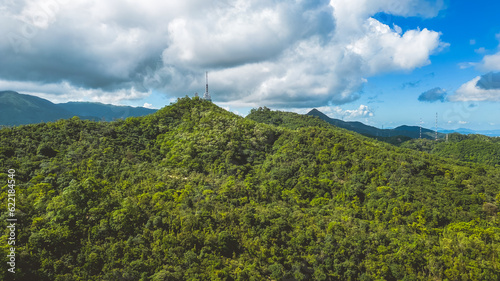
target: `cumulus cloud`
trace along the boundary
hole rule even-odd
[[[148,103],[144,103],[143,107],[151,109],[155,109],[152,104]]]
[[[500,71],[500,44],[498,47],[499,51],[497,53],[489,55],[485,55],[480,63],[477,63],[476,66],[478,69],[485,72],[490,71]],[[475,51],[478,53],[484,53],[487,51],[483,48],[479,48],[479,49]],[[495,35],[498,41],[500,41],[500,33]]]
[[[368,106],[364,105],[360,105],[360,106],[358,109],[354,110],[345,110],[345,114],[346,112],[350,118],[363,117],[373,117],[374,115],[374,114]]]
[[[491,55],[485,55],[480,63],[464,63],[463,65],[475,66],[478,70],[487,71],[489,72],[481,76],[478,76],[462,85],[455,93],[455,94],[449,97],[449,101],[500,101],[500,51]],[[500,33],[495,36],[500,42]]]
[[[367,78],[384,72],[412,70],[430,63],[429,56],[447,45],[440,41],[440,33],[426,29],[404,30],[397,26],[384,24],[371,17],[379,12],[399,16],[434,17],[444,6],[443,1],[415,0],[383,0],[379,1],[359,0],[270,1],[262,0],[244,1],[240,0],[212,1],[189,0],[183,1],[166,1],[144,0],[140,1],[27,0],[23,1],[3,1],[0,5],[0,33],[6,36],[0,43],[1,54],[0,75],[3,85],[22,92],[52,95],[54,99],[65,97],[83,97],[87,99],[114,102],[146,96],[154,89],[172,96],[183,96],[187,93],[204,91],[204,71],[209,70],[211,91],[215,101],[243,104],[249,106],[273,106],[306,107],[328,104],[341,104],[356,101]]]
[[[495,73],[491,72],[481,76],[479,80],[477,81],[476,86],[482,89],[487,90],[496,90],[500,89],[500,72]]]
[[[116,89],[111,92],[100,89],[96,89],[77,87],[66,81],[59,83],[49,83],[41,86],[39,83],[30,81],[26,82],[0,80],[0,89],[22,89],[21,93],[33,95],[50,100],[55,103],[60,103],[70,101],[84,101],[99,102],[109,104],[121,105],[121,100],[139,100],[147,97],[152,93],[148,92],[141,92],[134,89]]]
[[[480,69],[487,71],[500,71],[500,52],[497,53],[492,55],[485,55],[480,65],[479,66]]]
[[[318,110],[327,115],[333,117],[331,118],[346,119],[353,119],[366,118],[373,117],[374,113],[371,108],[365,105],[360,105],[357,109],[351,110],[347,109],[343,109],[339,106],[327,106],[317,107]]]
[[[409,70],[426,65],[430,63],[429,55],[439,47],[439,33],[434,32],[426,29],[420,30],[409,30],[403,34],[399,34],[388,26],[370,17],[366,23],[365,27],[367,31],[364,37],[347,46],[348,49],[355,54],[359,55],[364,62],[362,66],[365,74],[372,75],[393,70]]]
[[[489,73],[482,76],[478,76],[464,84],[457,90],[454,95],[449,96],[449,101],[500,101],[500,73]]]
[[[443,102],[446,100],[447,92],[441,88],[437,87],[422,93],[418,98],[419,101],[424,102],[434,102],[439,101]]]

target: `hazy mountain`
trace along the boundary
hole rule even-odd
[[[0,125],[5,125],[10,126],[51,121],[54,121],[58,119],[69,118],[75,115],[74,114],[45,99],[29,95],[20,94],[13,91],[0,91]]]
[[[83,102],[71,102],[59,104],[55,104],[45,99],[29,95],[22,94],[12,91],[0,91],[0,125],[9,126],[55,121],[59,119],[64,119],[78,116],[84,119],[102,120],[109,121],[121,118],[126,118],[132,116],[144,116],[155,112],[156,110],[139,107],[121,106],[117,106],[99,103]]]
[[[147,115],[155,112],[157,110],[140,107],[122,106],[118,106],[112,105],[93,102],[70,102],[66,103],[56,104],[60,107],[79,116],[90,117],[95,117],[99,120],[111,121],[114,119],[126,118],[131,116],[135,117]]]
[[[500,130],[475,130],[463,128],[458,128],[460,129],[452,130],[443,130],[445,129],[438,130],[438,132],[446,134],[457,133],[468,135],[471,134],[479,134],[492,137],[499,137],[500,135]]]
[[[316,109],[312,109],[307,115],[316,116],[325,121],[329,123],[338,127],[357,132],[366,136],[375,137],[389,137],[404,136],[414,138],[420,138],[420,127],[416,126],[408,126],[404,125],[393,129],[381,129],[361,123],[362,122],[343,121],[338,119],[334,119],[329,117],[323,113]],[[422,137],[425,138],[431,139],[435,137],[435,131],[426,128],[422,128]],[[442,138],[444,136],[442,134],[438,134],[438,137]]]

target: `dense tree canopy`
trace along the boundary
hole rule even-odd
[[[448,141],[442,140],[437,142],[428,140],[413,140],[402,144],[401,146],[404,147],[426,152],[440,156],[468,162],[480,163],[500,167],[500,137],[489,137],[482,135],[462,135],[457,133],[449,134]]]
[[[151,115],[106,123],[73,119],[0,129],[0,180],[2,209],[7,210],[8,169],[16,169],[16,214],[18,218],[16,278],[22,280],[422,280],[500,280],[500,220],[497,213],[500,200],[500,170],[491,165],[467,163],[380,142],[321,123],[313,117],[276,121],[276,125],[264,124],[237,116],[201,99],[183,98]],[[8,250],[6,231],[2,238],[2,264],[6,265]],[[1,226],[6,229],[7,212],[2,212]],[[2,269],[0,279],[7,280],[10,273]]]

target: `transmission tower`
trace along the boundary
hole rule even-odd
[[[435,134],[435,139],[437,142],[438,138],[438,114],[436,111],[436,119]]]
[[[420,118],[420,134],[419,139],[422,139],[422,118]]]
[[[205,100],[212,101],[211,98],[208,88],[208,72],[206,72],[206,90],[203,96],[203,97]]]

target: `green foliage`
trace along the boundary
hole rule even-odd
[[[16,169],[16,212],[19,219],[16,246],[18,260],[16,277],[20,280],[499,280],[500,264],[498,257],[500,245],[498,209],[500,202],[500,171],[492,166],[461,162],[376,141],[323,123],[320,119],[283,112],[266,113],[266,108],[252,111],[256,121],[270,117],[277,126],[259,123],[233,114],[199,98],[183,98],[152,115],[107,123],[73,119],[0,130],[0,179],[2,208],[7,209],[7,169]],[[1,263],[6,264],[7,246],[3,242]],[[6,214],[2,213],[1,227],[6,230]],[[0,280],[7,280],[9,272],[0,271]]]
[[[250,113],[246,118],[260,123],[268,124],[276,126],[280,126],[285,127],[290,129],[294,129],[311,126],[316,126],[326,128],[331,127],[330,124],[314,116],[304,115],[300,115],[296,113],[288,112],[276,111],[272,111],[266,107],[260,107],[257,109],[252,109]]]
[[[463,135],[456,133],[454,133],[449,135],[448,141],[441,140],[437,142],[429,140],[412,140],[404,143],[400,146],[426,152],[440,156],[454,159],[462,161],[485,164],[497,167],[500,167],[500,138],[496,138],[479,135]]]

